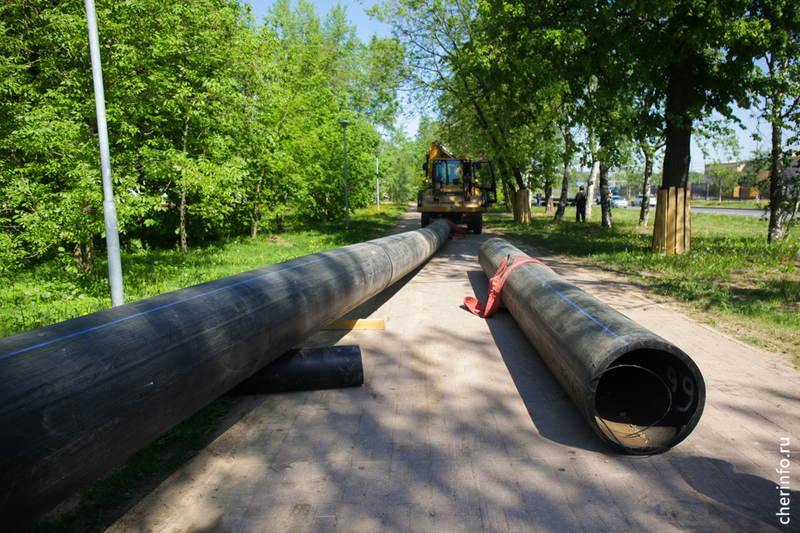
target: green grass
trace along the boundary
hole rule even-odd
[[[125,301],[131,302],[282,261],[379,237],[387,231],[408,207],[404,205],[383,204],[379,215],[375,208],[352,211],[349,230],[345,231],[343,224],[318,224],[295,228],[275,236],[261,235],[254,241],[246,236],[195,248],[184,254],[177,250],[154,250],[123,254],[122,260]],[[67,274],[58,262],[53,261],[41,264],[30,270],[0,277],[0,337],[7,336],[109,308],[111,303],[105,258],[98,258],[94,273],[82,276]]]
[[[681,302],[707,322],[712,323],[745,341],[767,349],[791,354],[800,366],[800,270],[796,264],[796,257],[800,244],[797,234],[784,242],[773,244],[766,243],[767,222],[756,218],[692,213],[692,252],[671,256],[651,252],[652,227],[638,227],[638,209],[613,210],[613,229],[605,230],[600,227],[600,208],[592,208],[593,219],[585,224],[574,223],[575,209],[567,209],[563,222],[557,226],[550,225],[552,217],[537,210],[530,225],[515,224],[510,215],[496,211],[486,217],[484,224],[548,252],[576,258],[624,274],[653,293]]]

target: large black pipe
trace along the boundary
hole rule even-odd
[[[543,265],[529,262],[513,270],[502,288],[501,299],[545,362],[598,436],[620,452],[639,455],[660,453],[676,445],[689,435],[700,419],[705,401],[705,385],[698,367],[681,349],[661,338],[562,278]],[[525,254],[503,239],[493,238],[479,248],[479,262],[487,276],[493,277],[504,258],[528,258]]]
[[[330,389],[359,386],[364,382],[363,366],[360,347],[356,345],[347,345],[318,348],[306,348],[290,350],[233,388],[229,393],[233,395],[267,394],[272,393]]]
[[[253,270],[5,338],[0,339],[0,522],[3,531],[14,531],[34,519],[327,324],[388,287],[427,260],[449,236],[450,227],[442,221],[422,229],[328,251]]]

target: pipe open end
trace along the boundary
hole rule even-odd
[[[657,350],[640,350],[626,354],[619,358],[599,376],[594,399],[594,417],[597,428],[613,444],[620,446],[628,453],[641,454],[657,453],[675,445],[686,436],[696,422],[695,414],[702,403],[703,392],[696,376],[680,358],[672,354]]]

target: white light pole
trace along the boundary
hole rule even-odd
[[[347,119],[343,119],[339,122],[343,129],[344,149],[344,160],[345,182],[345,196],[346,218],[346,229],[349,229],[349,203],[348,196],[347,173],[347,162],[346,139],[346,127],[349,125],[349,121]]]
[[[380,213],[379,178],[379,155],[381,152],[381,150],[375,150],[376,160],[376,196],[377,212]]]
[[[121,266],[120,249],[116,205],[113,195],[104,91],[95,6],[94,0],[85,0],[89,41],[96,109],[98,133],[100,149],[102,183],[104,196],[103,207],[106,235],[108,259],[109,280],[112,300],[112,305],[116,307],[124,304],[124,297]]]

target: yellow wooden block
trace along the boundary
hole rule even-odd
[[[336,320],[322,329],[326,330],[385,330],[385,325],[384,320],[378,320],[359,319],[355,320]]]

